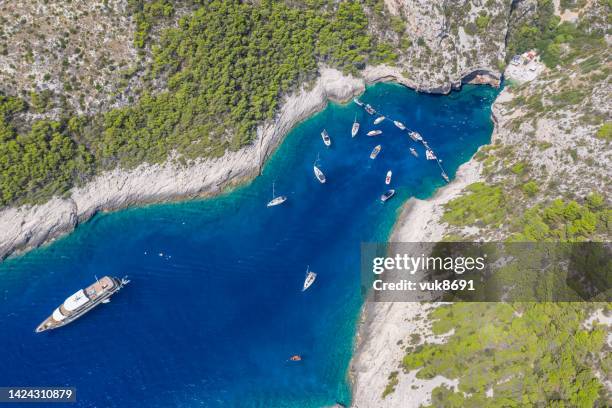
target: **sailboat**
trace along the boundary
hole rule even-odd
[[[402,130],[405,130],[406,128],[406,127],[402,122],[398,121],[394,121],[395,126]]]
[[[392,197],[394,196],[395,192],[395,190],[394,189],[390,189],[381,196],[381,198],[380,198],[383,203],[387,201]]]
[[[360,125],[356,120],[356,115],[354,121],[354,122],[352,126],[351,132],[351,136],[354,138],[357,134],[359,130]]]
[[[386,119],[385,116],[381,116],[377,118],[373,121],[374,125],[378,125],[379,124]]]
[[[317,276],[317,274],[316,273],[309,270],[309,265],[307,268],[306,275],[303,286],[302,292],[307,290],[314,282]]]
[[[419,157],[417,151],[413,148],[411,148],[409,149],[412,155],[416,157]]]
[[[319,160],[319,156],[317,154],[317,160],[316,160],[314,165],[313,166],[314,173],[318,181],[323,184],[324,183],[326,182],[326,178],[324,174],[321,169],[317,167],[317,164]]]
[[[375,159],[380,152],[382,148],[382,146],[381,145],[377,145],[372,151],[370,155],[370,159]]]
[[[367,133],[367,136],[376,136],[382,134],[382,131],[380,130],[372,130]]]
[[[329,136],[329,135],[325,129],[321,132],[322,141],[323,140],[324,143],[328,148],[331,144],[331,140]]]
[[[409,133],[409,136],[415,141],[422,141],[423,139],[421,135],[417,132],[415,131],[413,131]]]
[[[389,170],[386,175],[385,182],[385,184],[389,185],[391,182],[392,176],[392,172],[393,171]]]
[[[274,183],[272,185],[273,194],[272,195],[272,200],[271,200],[267,203],[267,207],[271,207],[279,205],[283,203],[287,200],[287,196],[275,196]]]

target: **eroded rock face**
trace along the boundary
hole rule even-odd
[[[409,39],[410,47],[401,50],[401,58],[394,70],[405,78],[399,81],[422,91],[446,93],[461,83],[464,77],[476,71],[481,73],[479,77],[472,79],[479,83],[486,83],[498,87],[505,56],[505,43],[511,4],[511,0],[491,0],[487,1],[475,0],[432,1],[428,0],[385,0],[385,4],[392,15],[401,17],[407,29],[401,35]]]

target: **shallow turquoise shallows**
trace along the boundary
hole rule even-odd
[[[263,174],[247,185],[214,199],[151,206],[98,215],[58,242],[0,264],[0,386],[76,386],[78,402],[71,407],[319,407],[337,402],[350,403],[350,391],[347,374],[362,297],[359,292],[359,242],[387,240],[402,203],[411,196],[427,198],[444,183],[436,162],[426,161],[423,148],[388,121],[374,127],[373,118],[352,102],[345,105],[331,105],[293,130],[266,165]],[[490,106],[498,91],[485,87],[465,86],[462,91],[443,96],[420,94],[397,85],[381,84],[370,87],[361,98],[384,114],[420,132],[441,159],[450,177],[491,137]],[[72,293],[104,275],[129,276],[131,283],[114,297],[79,320],[58,330],[35,334],[33,329]],[[281,207],[265,208],[271,198],[273,181],[277,192],[289,198]],[[319,275],[310,289],[301,293],[307,265]],[[316,158],[327,177],[327,184],[318,183],[312,171]],[[319,134],[325,127],[332,138],[332,147],[326,149]],[[358,136],[352,139],[349,132],[355,116],[362,126]],[[398,191],[385,205],[378,198],[390,187]],[[383,149],[376,160],[369,160],[370,151],[379,143]],[[367,138],[366,132],[378,127],[384,134]],[[286,361],[294,353],[304,357],[300,363]],[[385,186],[386,171],[393,170],[391,186]],[[409,147],[417,148],[419,159],[410,154]]]

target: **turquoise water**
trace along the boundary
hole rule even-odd
[[[136,208],[97,216],[70,235],[46,247],[0,264],[0,385],[23,386],[76,386],[78,407],[192,407],[316,407],[350,400],[347,370],[351,355],[356,322],[362,301],[359,291],[359,242],[386,240],[404,200],[412,196],[426,198],[444,183],[435,162],[425,161],[423,148],[387,121],[377,127],[385,133],[375,138],[365,136],[374,119],[353,103],[342,105],[332,104],[293,130],[266,165],[261,177],[218,198]],[[437,153],[450,177],[483,144],[489,142],[491,133],[490,106],[497,92],[491,88],[468,86],[448,96],[419,94],[394,84],[380,84],[370,87],[360,99],[421,133]],[[130,277],[132,282],[112,299],[83,318],[59,330],[35,334],[32,329],[70,294],[106,274]],[[389,168],[394,172],[391,187],[397,189],[397,196],[383,205],[378,198],[388,188],[383,181]],[[274,180],[277,194],[288,195],[288,201],[280,207],[266,208]],[[319,274],[315,284],[303,294],[301,289],[307,265]],[[322,186],[315,180],[312,169],[316,157],[329,182]],[[351,140],[350,129],[355,115],[361,123],[360,135]],[[332,139],[332,148],[325,148],[319,134],[326,127]],[[376,160],[369,160],[370,151],[378,143],[384,147]],[[288,356],[302,354],[302,363],[288,363]],[[417,159],[409,154],[409,147],[415,147],[421,156]]]

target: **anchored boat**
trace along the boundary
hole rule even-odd
[[[377,145],[372,151],[370,155],[370,159],[375,159],[380,152],[382,148],[381,145]]]
[[[121,279],[109,276],[104,276],[85,289],[81,289],[69,297],[46,319],[35,329],[36,333],[58,328],[74,321],[102,303],[108,303],[111,296],[118,291],[130,281],[125,278]]]
[[[376,113],[377,112],[373,109],[371,105],[367,104],[366,104],[364,109],[365,109],[368,114],[372,115]]]
[[[410,151],[413,156],[418,158],[419,157],[417,151],[413,148],[409,148]]]
[[[267,203],[267,207],[270,207],[279,205],[283,203],[287,200],[287,197],[285,196],[275,196],[274,186],[274,182],[272,185],[273,194],[272,195],[272,200]]]
[[[411,131],[409,134],[410,137],[415,141],[422,141],[423,139],[421,135],[417,132],[415,131]]]
[[[376,125],[380,124],[380,123],[386,119],[386,117],[385,116],[381,116],[377,118],[376,118],[373,123]]]
[[[324,183],[326,182],[326,178],[323,172],[315,165],[313,167],[314,173],[319,182],[323,184]]]
[[[390,189],[381,196],[381,198],[380,198],[383,203],[387,201],[392,197],[394,196],[395,192],[395,190],[394,189]]]
[[[355,116],[354,122],[352,126],[351,132],[351,136],[354,138],[357,134],[359,130],[360,126],[360,124],[356,121],[356,117]]]
[[[353,98],[353,101],[359,106],[363,107],[364,105],[363,101],[362,103],[358,98]]]
[[[385,184],[389,185],[391,182],[392,176],[392,172],[393,171],[389,170],[386,175],[385,182]]]
[[[367,133],[367,136],[376,136],[382,134],[382,131],[380,130],[372,130]]]
[[[435,160],[437,159],[435,155],[431,149],[427,149],[426,152],[426,159],[429,160]]]
[[[402,130],[405,130],[406,128],[406,127],[402,122],[398,121],[394,121],[392,122],[396,125],[395,126]]]
[[[322,141],[323,140],[324,143],[328,148],[331,144],[331,140],[329,136],[329,135],[325,129],[321,132]]]
[[[309,265],[307,268],[305,280],[303,286],[302,292],[307,290],[314,282],[317,276],[316,272],[309,271]]]

